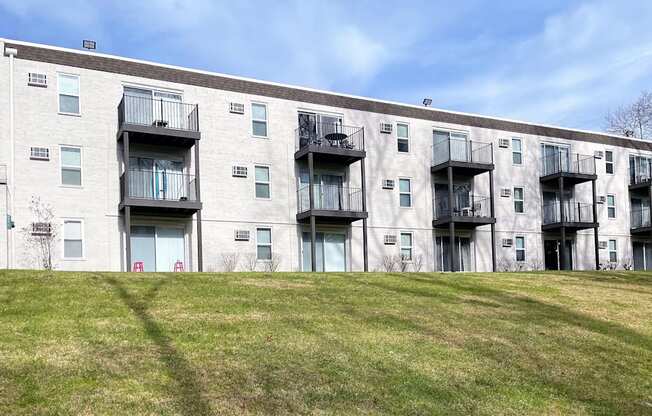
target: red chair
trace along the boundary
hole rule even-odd
[[[177,260],[174,265],[174,272],[183,272],[184,270],[184,266],[182,261]]]
[[[134,262],[132,270],[134,272],[143,272],[144,270],[144,262],[140,261],[136,261],[138,262]]]

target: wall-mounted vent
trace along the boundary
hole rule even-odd
[[[30,159],[37,160],[49,160],[50,158],[49,152],[49,148],[41,147],[30,147]]]
[[[509,238],[505,238],[507,239],[502,239],[502,246],[505,247],[512,247],[513,245],[513,239]]]
[[[597,159],[602,159],[604,156],[604,152],[602,151],[595,151],[594,153],[594,157]]]
[[[384,179],[382,183],[382,188],[385,189],[394,189],[395,185],[395,181],[392,179]]]
[[[511,192],[513,191],[509,188],[502,188],[501,191],[501,197],[511,197]]]
[[[239,177],[246,178],[248,175],[248,170],[246,166],[235,165],[233,166],[232,167],[232,176],[235,177]]]
[[[382,133],[391,134],[393,130],[393,124],[389,123],[385,123],[381,122],[380,125],[380,132]]]
[[[235,234],[234,235],[235,241],[249,241],[250,239],[250,234],[249,230],[235,230]]]
[[[28,85],[31,86],[47,88],[47,76],[46,74],[38,73],[31,73],[31,71],[28,75]]]
[[[607,249],[608,245],[608,242],[606,241],[599,241],[599,249]]]
[[[231,102],[230,105],[229,109],[230,113],[239,114],[244,114],[244,104],[240,103]]]
[[[385,235],[384,238],[384,244],[387,245],[396,245],[397,243],[397,239],[396,235]]]
[[[502,148],[509,148],[510,143],[509,140],[510,139],[499,139],[499,147]]]
[[[32,224],[32,230],[31,234],[33,235],[40,236],[47,236],[51,235],[52,231],[51,223],[43,222],[35,222],[33,223]]]
[[[606,196],[602,195],[601,194],[598,198],[597,203],[602,204],[606,203]]]

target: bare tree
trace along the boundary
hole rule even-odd
[[[621,106],[614,110],[607,113],[606,118],[606,130],[611,133],[623,135],[629,137],[635,137],[641,139],[652,140],[652,93],[644,90],[639,97],[632,103],[628,105]]]
[[[25,226],[21,230],[25,243],[27,249],[31,258],[43,269],[50,270],[54,269],[53,259],[54,247],[58,233],[59,226],[53,221],[55,217],[51,205],[44,202],[38,196],[32,196],[29,207],[32,214],[33,222]]]
[[[424,258],[423,260],[423,255],[419,254],[419,255],[414,256],[413,263],[412,261],[414,271],[419,273],[423,266]]]
[[[382,263],[381,265],[382,269],[386,272],[392,272],[394,271],[397,264],[396,261],[397,260],[395,256],[391,255],[384,255],[382,259]]]
[[[408,269],[410,264],[410,260],[409,257],[402,255],[398,257],[396,261],[399,266],[400,273],[401,272],[407,272]]]
[[[254,252],[248,252],[250,253],[245,253],[243,256],[243,267],[246,271],[250,271],[251,272],[256,271],[257,265],[258,265],[257,254]]]
[[[277,253],[273,253],[270,260],[264,262],[264,270],[267,272],[276,272],[278,269],[280,265],[282,259],[281,255]]]
[[[239,253],[235,252],[230,253],[221,253],[221,259],[222,267],[223,271],[227,272],[231,272],[235,271],[238,265],[239,261]]]

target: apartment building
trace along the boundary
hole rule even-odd
[[[528,269],[593,269],[601,265],[641,269],[652,268],[652,221],[649,198],[652,191],[652,143],[618,136],[440,110],[289,86],[100,54],[1,39],[0,88],[0,210],[8,225],[0,235],[0,266],[15,268],[36,267],[26,235],[55,233],[54,267],[66,270],[99,270],[192,271],[221,270],[236,259],[237,270],[334,271],[384,270],[390,268],[423,271],[480,271]],[[52,207],[55,218],[48,225],[37,222],[29,208],[34,195]]]

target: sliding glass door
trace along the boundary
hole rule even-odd
[[[457,271],[472,271],[472,264],[470,242],[470,238],[464,237],[455,237],[455,241],[457,258]],[[449,263],[450,255],[450,238],[447,236],[440,236],[435,239],[436,244],[437,266],[439,271],[450,271]]]
[[[342,272],[346,271],[346,265],[345,242],[346,238],[345,234],[339,233],[330,233],[318,232],[316,235],[316,241],[315,245],[316,251],[316,270],[319,272]],[[302,236],[302,259],[304,271],[311,271],[311,240],[309,232],[304,232]]]
[[[169,272],[174,271],[174,266],[177,261],[185,263],[185,253],[184,232],[183,228],[150,226],[131,226],[131,257],[133,263],[142,262],[144,271],[148,272]],[[133,264],[128,266],[132,268]]]

